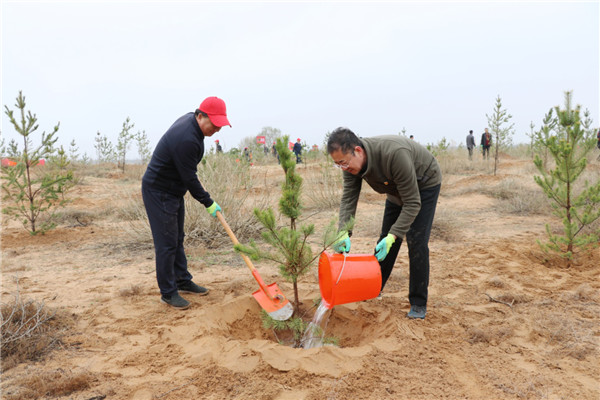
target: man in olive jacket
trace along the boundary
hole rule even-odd
[[[363,179],[377,192],[387,194],[380,237],[375,249],[375,254],[380,264],[382,276],[382,291],[391,273],[403,239],[406,237],[409,254],[410,275],[409,286],[409,300],[411,307],[407,317],[425,319],[428,293],[429,275],[429,252],[428,243],[442,180],[440,167],[431,153],[416,142],[399,135],[359,138],[347,128],[338,128],[330,134],[327,145],[327,150],[336,165],[343,170],[343,192],[339,215],[339,226],[341,230],[355,214]],[[342,232],[341,238],[333,245],[336,252],[350,252],[350,232]]]

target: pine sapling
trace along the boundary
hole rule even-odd
[[[534,162],[541,175],[533,178],[552,202],[553,214],[562,219],[563,227],[563,235],[553,234],[548,223],[546,226],[549,242],[544,244],[539,242],[543,249],[555,251],[569,260],[569,267],[576,247],[584,250],[589,246],[597,246],[600,235],[600,229],[585,234],[584,229],[600,218],[600,178],[593,182],[585,181],[582,189],[577,194],[576,185],[587,165],[587,157],[594,146],[595,140],[592,135],[591,120],[588,113],[583,114],[586,118],[582,121],[580,107],[571,108],[571,92],[565,92],[565,109],[560,109],[557,105],[554,109],[556,115],[552,118],[552,109],[546,116],[542,130],[543,134],[538,137],[539,144],[549,152],[555,163],[555,169],[547,169],[542,159],[537,153]]]
[[[15,129],[23,138],[23,149],[14,140],[9,143],[8,154],[17,165],[2,167],[2,178],[4,182],[2,186],[4,207],[2,212],[12,218],[21,219],[25,228],[32,234],[43,233],[55,226],[51,219],[53,208],[66,204],[63,195],[73,178],[72,171],[60,169],[53,170],[40,165],[40,160],[54,157],[57,153],[54,145],[59,138],[55,136],[59,128],[58,123],[50,134],[42,133],[41,143],[35,148],[30,136],[38,129],[37,116],[29,111],[25,111],[26,104],[24,95],[20,91],[16,101],[16,106],[20,111],[20,117],[18,121],[12,110],[5,106],[5,112]],[[40,223],[40,216],[50,215]]]
[[[282,216],[289,218],[289,224],[282,227],[278,226],[274,211],[270,208],[266,210],[254,209],[254,215],[266,229],[262,233],[263,240],[272,247],[273,251],[262,250],[255,242],[251,242],[250,246],[236,245],[235,249],[242,252],[257,260],[264,259],[273,261],[279,265],[280,274],[287,280],[292,282],[294,290],[294,315],[298,315],[300,303],[298,288],[298,279],[309,271],[311,266],[321,253],[330,246],[338,239],[334,221],[330,222],[324,233],[321,248],[317,253],[313,252],[307,239],[315,232],[314,224],[297,226],[297,221],[302,211],[302,206],[300,198],[302,186],[302,178],[295,170],[295,158],[287,146],[289,138],[285,136],[277,139],[276,148],[280,158],[281,165],[285,173],[285,180],[282,187],[282,195],[279,201],[279,210]]]
[[[502,148],[506,148],[512,144],[512,136],[514,133],[514,123],[511,123],[512,115],[508,114],[507,110],[502,108],[502,102],[499,95],[496,99],[496,103],[493,112],[491,116],[486,115],[491,132],[492,135],[495,136],[494,151],[494,175],[496,175],[499,159],[499,153]]]

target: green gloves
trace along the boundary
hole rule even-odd
[[[217,211],[222,212],[222,210],[220,206],[214,201],[213,200],[213,204],[209,207],[207,207],[207,210],[210,215],[216,218],[216,213]]]
[[[340,253],[344,252],[348,253],[350,251],[351,245],[350,239],[347,231],[342,231],[343,235],[333,244],[333,248],[336,253]]]
[[[387,236],[380,241],[377,245],[375,249],[375,255],[378,261],[381,261],[385,259],[391,247],[395,241],[395,237],[391,234],[388,234]]]

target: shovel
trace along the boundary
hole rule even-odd
[[[267,286],[246,254],[240,254],[251,271],[253,276],[261,288],[252,294],[262,308],[267,312],[269,316],[275,320],[282,321],[289,319],[292,315],[294,311],[292,306],[287,298],[283,294],[275,282]],[[239,244],[239,242],[221,213],[217,210],[216,215],[220,222],[223,226],[234,244]]]

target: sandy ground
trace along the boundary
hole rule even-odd
[[[532,183],[521,161],[505,161],[499,177],[473,172],[446,176],[438,207],[438,220],[451,228],[445,235],[434,235],[430,244],[432,268],[427,319],[421,322],[407,319],[408,260],[404,244],[383,297],[334,307],[325,333],[338,339],[339,347],[330,346],[306,350],[279,344],[272,331],[261,328],[260,307],[251,295],[257,288],[242,260],[227,246],[217,249],[187,247],[194,280],[212,290],[207,297],[186,296],[193,306],[184,312],[161,305],[155,279],[153,247],[135,242],[126,225],[113,211],[125,203],[118,193],[139,191],[139,182],[111,177],[86,177],[83,185],[73,188],[71,209],[86,210],[88,220],[62,225],[43,236],[32,237],[15,223],[4,221],[2,231],[2,301],[9,301],[19,288],[20,296],[45,302],[48,307],[66,310],[77,317],[75,328],[63,339],[64,345],[43,361],[23,363],[3,373],[1,388],[7,399],[18,395],[22,378],[47,371],[88,372],[93,376],[88,389],[58,398],[65,399],[537,399],[575,399],[590,400],[599,398],[600,249],[578,259],[570,268],[541,252],[535,239],[545,239],[545,218],[539,215],[520,215],[503,213],[499,199],[467,190],[475,185],[494,185],[508,177]],[[375,244],[383,208],[382,197],[365,189],[359,206],[352,252],[369,254]],[[300,293],[308,316],[312,316],[311,300],[319,296],[317,266],[300,282]],[[276,266],[258,262],[257,266],[266,282],[276,282],[290,298],[293,287],[277,274]],[[315,214],[313,224],[336,215],[336,209]],[[136,285],[140,291],[135,295],[122,295]],[[310,174],[312,168],[299,168],[300,174]],[[276,165],[255,168],[270,168],[280,174]]]

